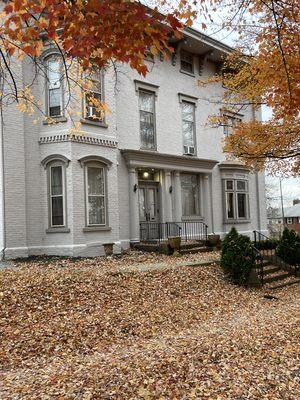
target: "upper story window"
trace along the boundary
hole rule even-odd
[[[227,113],[229,114],[224,114],[224,135],[228,136],[232,134],[233,130],[242,120],[237,114],[231,114]]]
[[[292,224],[293,223],[293,219],[291,218],[287,218],[287,224]]]
[[[85,190],[86,194],[86,222],[87,226],[103,226],[107,225],[107,217],[106,184],[106,167],[99,163],[87,163],[85,166],[85,182],[86,186]]]
[[[184,154],[189,155],[195,155],[196,151],[195,150],[196,146],[195,145],[195,104],[186,101],[182,101],[181,106],[182,104],[182,120],[183,140],[183,144]]]
[[[59,117],[63,115],[63,78],[61,60],[58,55],[53,55],[46,60],[47,87],[46,108],[46,112],[48,117]]]
[[[102,107],[101,107],[103,99],[103,77],[101,71],[94,72],[89,78],[89,90],[85,93],[84,100],[84,118],[96,121],[103,122],[104,118]]]
[[[191,217],[200,215],[199,192],[199,184],[198,175],[192,174],[181,174],[181,182],[182,204],[182,212],[183,216]]]
[[[156,149],[155,124],[155,93],[139,90],[139,105],[140,125],[141,147],[147,149]]]
[[[182,50],[180,53],[180,67],[181,71],[187,72],[193,74],[194,72],[194,63],[193,54],[189,52]]]
[[[248,184],[248,180],[230,179],[224,181],[225,197],[225,214],[226,220],[245,220],[249,219],[249,203]]]

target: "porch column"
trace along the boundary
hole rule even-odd
[[[139,240],[139,217],[138,194],[138,177],[135,168],[130,168],[129,171],[129,197],[130,219],[130,241],[133,242],[138,242]]]
[[[203,181],[203,188],[204,202],[205,222],[208,226],[208,233],[212,232],[212,218],[211,199],[210,180],[210,179],[209,175],[205,175]]]
[[[176,171],[174,174],[174,189],[173,187],[174,195],[174,203],[175,201],[174,208],[174,212],[175,222],[180,222],[182,218],[182,204],[181,191],[181,187],[180,172]]]
[[[170,193],[170,188],[172,185],[171,176],[171,172],[169,171],[165,171],[164,174],[165,178],[164,187],[165,187],[164,194],[164,217],[165,221],[163,222],[171,222],[172,220],[172,193]]]

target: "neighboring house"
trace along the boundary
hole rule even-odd
[[[175,53],[167,62],[158,56],[148,62],[150,73],[144,79],[126,65],[118,66],[117,84],[114,69],[110,67],[95,79],[94,93],[109,105],[111,111],[103,120],[97,115],[87,95],[83,103],[81,120],[83,136],[76,136],[70,130],[73,124],[62,108],[64,100],[63,83],[59,81],[59,62],[50,49],[43,57],[49,72],[47,86],[41,78],[35,94],[43,100],[45,111],[58,123],[50,125],[43,121],[33,124],[36,117],[21,113],[12,105],[5,109],[1,150],[1,178],[0,248],[7,258],[44,254],[79,256],[103,255],[103,243],[114,242],[116,252],[140,240],[140,223],[190,222],[194,221],[208,225],[208,232],[224,235],[234,225],[241,233],[252,235],[253,230],[267,231],[264,173],[254,174],[238,162],[227,161],[222,149],[223,138],[239,120],[250,120],[254,116],[259,119],[261,114],[245,107],[236,116],[231,110],[225,111],[229,121],[225,127],[208,127],[207,122],[209,115],[221,113],[220,97],[223,91],[222,85],[212,84],[205,87],[198,85],[198,79],[204,79],[218,73],[223,57],[231,51],[229,47],[192,29],[186,29],[184,41],[173,42]],[[35,71],[26,59],[22,65],[25,84]]]
[[[296,231],[300,234],[300,199],[294,199],[293,202],[293,206],[285,207],[283,211],[283,216],[282,214],[282,210],[278,208],[279,209],[273,209],[272,212],[268,212],[268,227],[269,231],[276,231],[281,232],[285,226]]]

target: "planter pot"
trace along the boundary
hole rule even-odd
[[[105,253],[106,256],[110,256],[113,255],[113,249],[114,243],[105,243],[107,244],[103,244],[104,249]]]
[[[213,234],[209,234],[211,235],[208,235],[208,241],[209,245],[214,247],[218,245],[220,242],[220,235]]]
[[[179,251],[181,243],[181,237],[177,236],[173,236],[175,237],[169,237],[168,240],[168,245],[173,249],[176,251]]]

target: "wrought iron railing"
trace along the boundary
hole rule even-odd
[[[263,285],[264,275],[264,268],[265,262],[267,262],[291,273],[296,274],[296,268],[288,264],[281,259],[276,253],[277,242],[265,235],[260,232],[255,230],[253,231],[254,237],[254,241],[253,243],[255,251],[259,253],[260,257],[258,261],[259,267],[261,271],[261,275],[262,283]]]
[[[144,222],[140,223],[140,241],[151,241],[160,243],[167,240],[170,236],[180,236],[182,241],[197,240],[207,240],[207,226],[204,222],[200,221],[188,221],[184,222],[167,222],[163,223],[157,222]]]

